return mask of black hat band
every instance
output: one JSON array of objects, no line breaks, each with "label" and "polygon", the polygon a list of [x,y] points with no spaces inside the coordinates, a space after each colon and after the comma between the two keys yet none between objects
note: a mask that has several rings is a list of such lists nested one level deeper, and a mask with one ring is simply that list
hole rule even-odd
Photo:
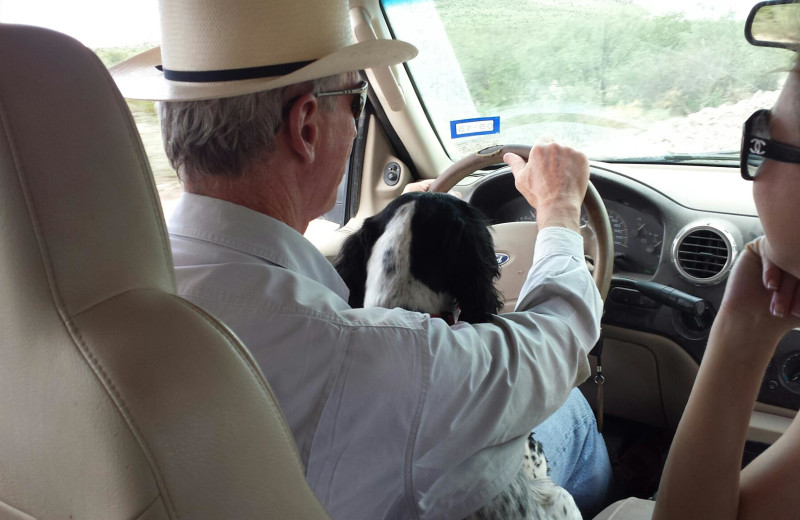
[{"label": "black hat band", "polygon": [[222,82],[252,79],[287,75],[300,69],[312,63],[315,60],[266,66],[221,70],[199,71],[180,71],[165,69],[161,64],[155,67],[164,73],[165,79],[173,81],[184,82]]}]

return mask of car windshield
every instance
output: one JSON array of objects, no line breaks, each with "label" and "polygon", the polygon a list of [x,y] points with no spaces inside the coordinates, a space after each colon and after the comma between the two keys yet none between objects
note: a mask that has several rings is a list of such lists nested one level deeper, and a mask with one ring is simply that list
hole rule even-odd
[{"label": "car windshield", "polygon": [[[448,155],[454,160],[482,148],[499,144],[528,144],[545,135],[584,151],[591,159],[613,161],[737,165],[742,124],[755,109],[771,107],[795,55],[787,50],[750,46],[743,36],[744,21],[755,0],[381,0],[393,35],[416,45],[421,53],[406,65],[432,125]],[[0,21],[41,25],[71,34],[95,50],[108,67],[158,42],[158,3],[154,0],[106,2],[87,0],[66,3],[53,0],[1,0]],[[164,156],[152,102],[131,101],[130,106],[142,134],[161,195],[169,205],[181,190]]]},{"label": "car windshield", "polygon": [[580,0],[382,0],[394,37],[413,43],[421,52],[407,66],[421,100],[445,150],[454,159],[496,144],[530,144],[543,135],[584,151],[592,159],[612,161],[737,165],[742,125],[753,110],[772,107],[794,54],[789,51],[751,46],[745,40],[743,27],[754,0]]}]

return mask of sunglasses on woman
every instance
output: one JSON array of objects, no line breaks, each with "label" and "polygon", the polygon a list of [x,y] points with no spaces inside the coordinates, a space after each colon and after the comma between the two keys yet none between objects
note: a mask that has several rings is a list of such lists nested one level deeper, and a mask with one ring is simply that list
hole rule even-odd
[{"label": "sunglasses on woman", "polygon": [[747,120],[744,125],[741,147],[741,160],[740,165],[742,177],[746,180],[753,180],[757,175],[760,166],[766,158],[788,163],[800,164],[800,148],[771,140],[769,130],[771,111],[762,109],[753,113]]}]

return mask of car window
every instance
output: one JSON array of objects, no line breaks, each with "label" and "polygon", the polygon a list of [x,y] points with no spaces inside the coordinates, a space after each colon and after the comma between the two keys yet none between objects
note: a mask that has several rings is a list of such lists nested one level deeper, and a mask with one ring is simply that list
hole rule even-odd
[{"label": "car window", "polygon": [[[0,22],[34,25],[49,28],[72,36],[94,51],[106,66],[110,66],[144,50],[157,46],[160,38],[157,0],[118,1],[108,2],[101,0],[83,0],[68,2],[49,0],[1,0],[0,5]],[[153,103],[142,101],[128,101],[148,156],[165,213],[170,213],[181,191],[177,177],[166,159],[160,137],[160,130]]]},{"label": "car window", "polygon": [[529,144],[542,134],[585,151],[591,158],[615,161],[690,162],[737,165],[742,123],[755,109],[771,107],[793,58],[789,51],[753,47],[744,40],[744,22],[754,0],[588,0],[584,1],[530,0],[382,0],[394,36],[417,45],[420,55],[407,64],[417,91],[446,152],[453,158],[496,144]]}]

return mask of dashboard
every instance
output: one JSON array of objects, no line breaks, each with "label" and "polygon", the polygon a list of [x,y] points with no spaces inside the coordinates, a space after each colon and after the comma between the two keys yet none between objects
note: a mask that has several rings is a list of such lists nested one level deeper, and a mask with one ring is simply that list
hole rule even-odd
[{"label": "dashboard", "polygon": [[[607,208],[614,241],[614,273],[604,311],[603,324],[665,337],[678,345],[697,363],[702,359],[711,325],[722,298],[728,274],[744,245],[763,233],[751,195],[751,183],[742,180],[735,169],[718,167],[629,165],[591,163],[591,180]],[[455,186],[463,198],[484,212],[492,224],[535,221],[537,213],[516,190],[510,169],[476,172]],[[800,409],[800,331],[792,331],[781,341],[764,379],[759,397],[760,402],[796,410]],[[630,286],[632,280],[653,282],[703,300],[705,309],[699,316],[649,298]]]},{"label": "dashboard", "polygon": [[[614,265],[620,271],[649,275],[655,274],[661,253],[664,237],[664,228],[660,221],[655,217],[639,210],[627,202],[610,199],[603,199],[609,217],[615,252]],[[536,210],[528,204],[524,198],[517,196],[493,209],[490,207],[482,208],[493,223],[536,221]],[[582,224],[586,223],[586,217],[582,217]]]}]

